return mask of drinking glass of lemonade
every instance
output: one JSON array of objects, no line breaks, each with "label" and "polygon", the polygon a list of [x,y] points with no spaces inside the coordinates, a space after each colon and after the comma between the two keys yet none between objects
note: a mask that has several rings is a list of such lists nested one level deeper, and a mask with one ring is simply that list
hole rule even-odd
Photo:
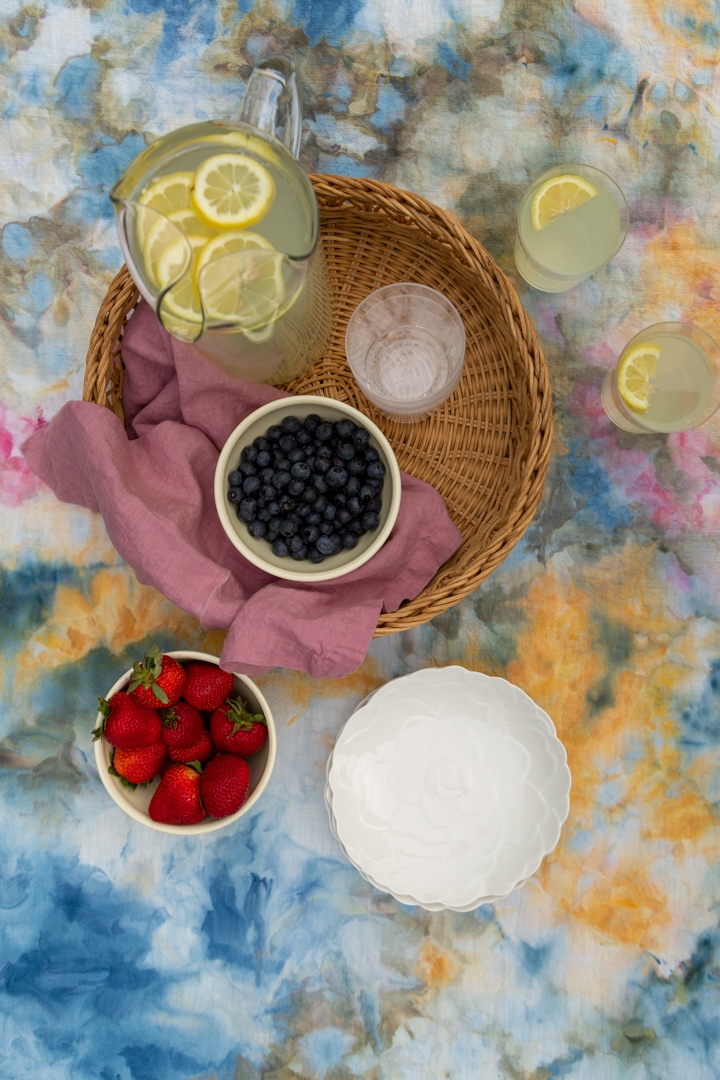
[{"label": "drinking glass of lemonade", "polygon": [[699,426],[711,417],[720,403],[720,350],[715,342],[707,333],[690,323],[668,322],[650,326],[632,338],[623,351],[616,366],[607,373],[602,386],[602,402],[608,416],[619,428],[636,433],[681,432]]},{"label": "drinking glass of lemonade", "polygon": [[600,170],[587,165],[569,164],[556,167],[542,174],[525,193],[520,207],[514,256],[518,271],[528,283],[539,290],[553,293],[564,292],[574,287],[610,261],[620,249],[627,235],[629,219],[627,203],[621,190],[612,178]]}]

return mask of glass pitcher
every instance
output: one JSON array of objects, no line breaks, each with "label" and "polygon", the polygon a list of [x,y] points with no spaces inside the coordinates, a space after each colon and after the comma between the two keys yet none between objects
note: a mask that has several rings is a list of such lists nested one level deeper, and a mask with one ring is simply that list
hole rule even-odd
[{"label": "glass pitcher", "polygon": [[317,361],[325,351],[332,328],[332,298],[319,236],[319,209],[310,181],[296,160],[301,138],[301,101],[294,63],[285,56],[270,56],[259,63],[249,79],[238,122],[213,121],[194,124],[176,130],[152,143],[133,161],[111,191],[121,245],[132,277],[145,300],[153,307],[163,326],[175,337],[198,347],[205,355],[235,375],[275,384],[295,378]]}]

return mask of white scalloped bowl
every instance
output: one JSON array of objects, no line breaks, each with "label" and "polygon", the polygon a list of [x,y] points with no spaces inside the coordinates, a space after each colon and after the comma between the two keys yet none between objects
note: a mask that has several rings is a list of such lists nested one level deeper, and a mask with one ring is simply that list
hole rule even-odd
[{"label": "white scalloped bowl", "polygon": [[431,909],[467,910],[504,897],[526,882],[556,845],[569,811],[570,774],[565,751],[548,716],[523,691],[504,680],[457,667],[423,670],[390,682],[365,699],[341,730],[327,768],[326,799],[331,826],[344,853],[369,882],[402,901]]},{"label": "white scalloped bowl", "polygon": [[[103,785],[115,803],[133,820],[156,831],[178,835],[197,835],[215,832],[235,822],[252,808],[265,790],[274,767],[277,745],[275,724],[268,702],[254,682],[246,676],[233,672],[234,682],[232,696],[239,696],[249,704],[251,711],[263,713],[267,722],[268,736],[262,748],[246,759],[250,772],[249,798],[235,814],[219,819],[208,817],[195,825],[173,825],[156,822],[149,816],[148,809],[152,797],[160,782],[158,775],[145,788],[138,786],[134,791],[124,787],[119,779],[107,772],[111,761],[112,747],[103,736],[93,743],[96,766]],[[165,653],[180,661],[198,660],[219,665],[219,657],[198,651],[178,650]],[[124,673],[105,695],[107,701],[116,693],[125,688],[132,674],[132,668]],[[102,724],[103,717],[98,711],[95,727]]]}]

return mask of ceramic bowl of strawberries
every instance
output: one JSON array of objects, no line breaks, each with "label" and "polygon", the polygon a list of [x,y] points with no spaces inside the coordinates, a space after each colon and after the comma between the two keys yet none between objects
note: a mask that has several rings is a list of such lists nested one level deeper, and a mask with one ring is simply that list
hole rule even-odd
[{"label": "ceramic bowl of strawberries", "polygon": [[204,834],[226,827],[243,815],[258,801],[270,778],[276,757],[276,731],[270,707],[255,683],[245,676],[221,670],[218,657],[195,651],[162,652],[154,646],[100,698],[97,725],[93,733],[96,765],[103,784],[115,803],[137,822],[158,831],[176,834]]}]

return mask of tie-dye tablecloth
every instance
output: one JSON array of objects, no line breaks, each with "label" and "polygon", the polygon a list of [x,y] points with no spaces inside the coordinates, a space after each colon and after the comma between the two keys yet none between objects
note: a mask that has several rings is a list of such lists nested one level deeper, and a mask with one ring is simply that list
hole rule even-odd
[{"label": "tie-dye tablecloth", "polygon": [[[0,754],[0,1075],[5,1080],[284,1080],[306,1078],[389,1080],[711,1080],[720,1076],[719,856],[720,852],[720,421],[684,435],[636,438],[610,427],[597,388],[620,348],[643,325],[681,316],[720,336],[719,8],[706,0],[301,0],[288,4],[266,0],[0,0],[1,401]],[[89,735],[95,699],[149,644],[218,650],[220,639],[137,581],[112,549],[97,515],[59,503],[32,476],[17,450],[25,435],[81,392],[86,343],[101,298],[120,261],[107,189],[147,140],[191,120],[234,115],[252,62],[273,50],[291,53],[302,65],[307,121],[301,160],[309,170],[380,177],[452,209],[509,274],[538,329],[551,373],[556,409],[554,452],[542,505],[523,542],[475,595],[421,629],[376,641],[356,676],[322,684],[283,670],[261,680],[279,724],[279,763],[260,804],[237,825],[202,841],[157,835],[130,822],[107,797],[95,770]],[[362,695],[396,674],[455,662],[512,679],[547,709],[567,747],[574,780],[570,818],[557,851],[521,892],[469,915],[431,914],[399,905],[368,886],[342,858],[328,828],[322,796],[324,762],[336,732]],[[614,263],[565,297],[534,293],[517,278],[511,258],[516,207],[531,178],[568,159],[599,165],[621,182],[631,207],[631,233]]]}]

